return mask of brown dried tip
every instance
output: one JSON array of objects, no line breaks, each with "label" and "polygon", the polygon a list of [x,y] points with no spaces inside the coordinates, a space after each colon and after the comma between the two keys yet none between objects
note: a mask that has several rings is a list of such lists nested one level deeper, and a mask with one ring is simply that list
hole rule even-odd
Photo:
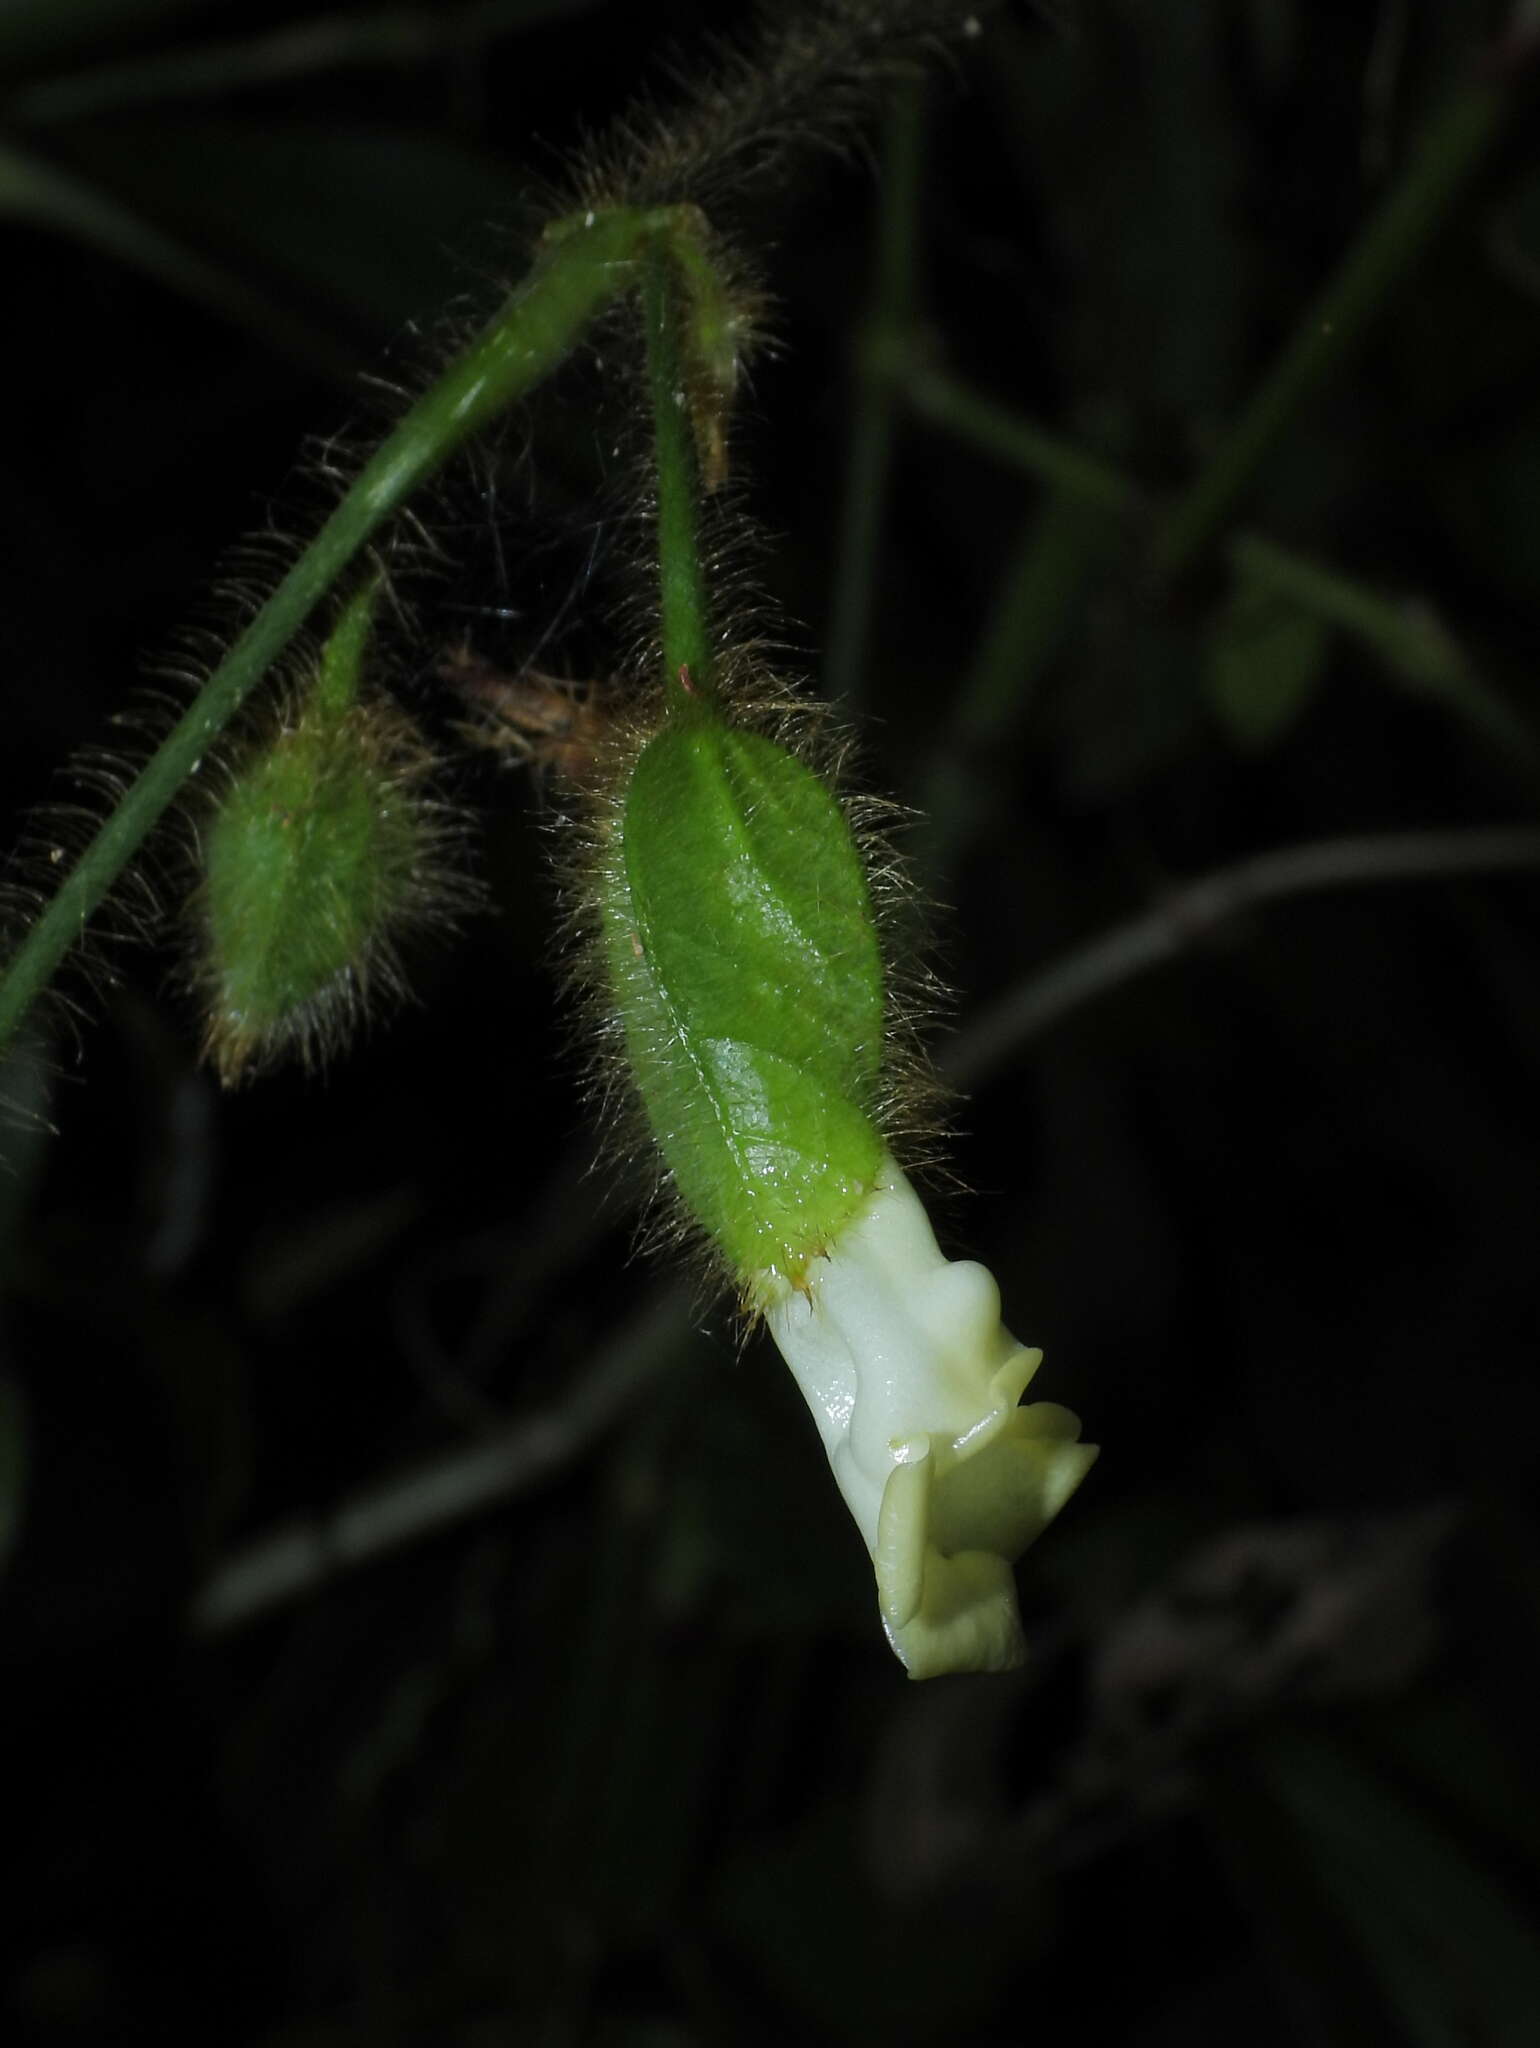
[{"label": "brown dried tip", "polygon": [[592,787],[615,712],[615,692],[610,684],[555,677],[530,668],[511,675],[483,659],[466,641],[447,648],[435,671],[477,716],[458,729],[475,744],[511,754],[515,759],[576,789]]}]

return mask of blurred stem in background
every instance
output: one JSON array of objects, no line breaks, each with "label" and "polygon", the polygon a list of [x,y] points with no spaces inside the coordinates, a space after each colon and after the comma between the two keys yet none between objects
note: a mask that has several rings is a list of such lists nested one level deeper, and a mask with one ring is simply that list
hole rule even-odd
[{"label": "blurred stem in background", "polygon": [[1516,48],[1510,60],[1493,52],[1434,118],[1406,174],[1373,216],[1313,306],[1307,312],[1252,399],[1208,463],[1164,519],[1152,550],[1151,567],[1158,582],[1171,582],[1187,572],[1216,538],[1295,415],[1345,362],[1434,239],[1486,163],[1512,107],[1532,51]]},{"label": "blurred stem in background", "polygon": [[323,330],[289,312],[231,270],[211,262],[80,177],[0,139],[0,219],[23,219],[72,238],[146,275],[257,338],[278,353],[340,385],[350,385],[358,367],[351,353]]},{"label": "blurred stem in background", "polygon": [[1298,1839],[1314,1882],[1365,1961],[1408,2042],[1419,2048],[1449,2048],[1468,2039],[1518,2043],[1531,2030],[1540,2004],[1540,1955],[1530,1917],[1510,1895],[1500,1877],[1466,1854],[1452,1828],[1415,1810],[1389,1778],[1330,1733],[1305,1727],[1270,1729],[1253,1743],[1249,1771]]},{"label": "blurred stem in background", "polygon": [[873,307],[861,356],[827,671],[831,694],[859,694],[876,598],[883,496],[891,462],[898,403],[997,460],[1040,478],[1053,495],[1023,528],[924,791],[924,857],[932,888],[944,891],[949,869],[978,814],[974,766],[983,753],[1021,726],[1043,673],[1063,646],[1124,533],[1142,538],[1156,589],[1180,579],[1217,543],[1238,585],[1270,594],[1362,642],[1392,680],[1449,708],[1532,784],[1540,773],[1540,746],[1526,724],[1475,671],[1466,653],[1427,607],[1396,598],[1254,533],[1222,537],[1225,525],[1293,418],[1346,362],[1486,165],[1531,67],[1530,27],[1520,9],[1510,44],[1491,51],[1435,117],[1403,178],[1368,223],[1213,457],[1186,491],[1167,507],[1114,465],[978,394],[928,361],[917,336],[916,258],[924,110],[916,89],[895,94],[885,134]]},{"label": "blurred stem in background", "polygon": [[[1258,534],[1242,532],[1223,543],[1224,556],[1237,581],[1288,599],[1300,609],[1352,635],[1376,657],[1386,675],[1416,693],[1441,701],[1502,755],[1531,774],[1540,769],[1540,745],[1527,725],[1478,674],[1462,646],[1426,606],[1385,593]],[[942,370],[918,362],[894,373],[917,416],[954,434],[988,456],[1037,477],[1063,500],[1072,499],[1137,530],[1154,518],[1148,493],[1125,473],[1020,415],[966,388]],[[977,669],[973,688],[960,699],[955,731],[968,742],[984,742],[1017,712],[1007,684],[1014,649],[1003,628],[1013,615],[1003,598],[992,644]]]},{"label": "blurred stem in background", "polygon": [[1037,973],[980,1014],[948,1043],[941,1063],[949,1080],[964,1088],[999,1070],[1021,1047],[1072,1012],[1156,965],[1189,951],[1224,924],[1268,903],[1304,894],[1396,881],[1433,880],[1469,874],[1512,872],[1540,867],[1540,827],[1515,826],[1344,838],[1279,849],[1175,887],[1148,912],[1104,934]]},{"label": "blurred stem in background", "polygon": [[916,255],[920,246],[919,209],[926,126],[925,86],[920,78],[905,78],[894,87],[884,127],[872,304],[860,342],[853,428],[837,554],[837,569],[824,664],[825,691],[851,705],[863,696],[882,545],[882,525],[892,461],[898,399],[890,380],[874,368],[909,337],[917,309]]},{"label": "blurred stem in background", "polygon": [[589,1370],[558,1399],[532,1414],[520,1416],[483,1440],[358,1490],[328,1515],[298,1519],[256,1538],[217,1568],[194,1600],[190,1620],[197,1632],[211,1634],[242,1626],[276,1607],[307,1596],[337,1578],[532,1490],[593,1448],[661,1373],[675,1364],[690,1340],[690,1289],[676,1281],[659,1287],[601,1351]]},{"label": "blurred stem in background", "polygon": [[14,94],[7,104],[7,117],[18,123],[37,126],[74,121],[141,106],[203,100],[344,68],[402,68],[440,58],[494,32],[484,8],[397,7],[355,16],[335,14],[283,26],[256,36],[187,46],[144,58],[127,58],[41,81]]},{"label": "blurred stem in background", "polygon": [[1025,521],[973,659],[961,681],[946,732],[946,742],[933,759],[922,791],[919,845],[929,888],[942,898],[948,893],[951,866],[979,821],[979,765],[1002,734],[1018,734],[1030,716],[1044,678],[1071,639],[1086,603],[1119,550],[1122,524],[1110,522],[1100,500],[1060,484],[1050,486],[1039,507]]}]

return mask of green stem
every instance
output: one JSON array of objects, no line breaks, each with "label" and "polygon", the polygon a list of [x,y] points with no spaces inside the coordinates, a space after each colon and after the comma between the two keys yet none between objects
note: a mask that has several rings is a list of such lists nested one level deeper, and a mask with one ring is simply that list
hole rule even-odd
[{"label": "green stem", "polygon": [[[1442,701],[1506,753],[1534,766],[1540,758],[1535,736],[1473,669],[1459,643],[1431,616],[1320,563],[1255,534],[1242,532],[1227,539],[1222,552],[1234,574],[1248,584],[1287,599],[1365,644],[1391,672],[1418,693]],[[987,457],[1025,471],[1062,493],[1124,519],[1150,517],[1151,501],[1141,487],[1121,471],[1011,411],[954,383],[945,373],[924,366],[901,373],[906,398],[921,417],[957,435]]]},{"label": "green stem", "polygon": [[1170,581],[1185,572],[1210,544],[1301,406],[1347,358],[1397,287],[1425,251],[1480,168],[1501,129],[1511,96],[1505,81],[1489,68],[1456,94],[1433,123],[1410,170],[1378,210],[1293,335],[1250,403],[1190,488],[1177,502],[1152,551],[1151,566],[1158,581]]},{"label": "green stem", "polygon": [[450,453],[553,371],[596,311],[628,280],[638,244],[651,227],[649,216],[631,208],[567,222],[549,235],[531,271],[491,322],[386,437],[325,523],[209,678],[194,702],[136,779],[21,942],[0,985],[0,1048],[5,1045],[120,873],[252,688],[262,679],[317,604],[379,527]]},{"label": "green stem", "polygon": [[643,296],[656,468],[656,518],[662,651],[669,704],[674,712],[712,692],[708,614],[699,542],[699,474],[680,335],[680,286],[666,230],[650,242],[644,259]]}]

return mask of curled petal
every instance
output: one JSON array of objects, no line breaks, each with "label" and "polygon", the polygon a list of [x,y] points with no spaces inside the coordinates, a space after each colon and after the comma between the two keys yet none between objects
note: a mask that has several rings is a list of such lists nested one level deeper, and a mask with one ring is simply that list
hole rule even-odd
[{"label": "curled petal", "polygon": [[809,1267],[801,1288],[784,1287],[767,1311],[767,1322],[818,1423],[836,1480],[873,1557],[882,1619],[892,1646],[913,1677],[1012,1667],[1024,1654],[1011,1566],[1074,1492],[1097,1451],[1079,1442],[1079,1420],[1051,1401],[1018,1406],[1042,1353],[1019,1344],[1001,1322],[998,1288],[984,1266],[944,1260],[915,1191],[890,1159],[885,1159],[873,1194],[825,1255]]}]

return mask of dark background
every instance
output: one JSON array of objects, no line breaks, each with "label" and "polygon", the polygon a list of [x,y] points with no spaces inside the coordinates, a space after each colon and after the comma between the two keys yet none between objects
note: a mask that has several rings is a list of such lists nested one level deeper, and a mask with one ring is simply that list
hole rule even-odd
[{"label": "dark background", "polygon": [[[762,572],[812,673],[831,634],[867,719],[864,775],[942,819],[913,835],[959,1024],[1125,918],[1171,919],[1172,962],[1110,987],[996,1057],[959,1108],[943,1236],[994,1266],[1013,1327],[1048,1350],[1040,1389],[1078,1409],[1103,1459],[1019,1575],[1033,1659],[1021,1675],[908,1685],[881,1641],[867,1564],[779,1360],[631,1256],[627,1202],[583,1173],[593,1149],[553,970],[541,792],[524,776],[461,757],[491,907],[419,963],[416,1006],[371,1032],[323,1082],[288,1072],[224,1097],[200,1068],[171,929],[187,877],[163,854],[158,937],[97,942],[78,1035],[9,1065],[0,1367],[0,1849],[6,1869],[0,2032],[16,2042],[214,2041],[291,2048],[387,2043],[1014,2042],[1069,2028],[1092,2042],[1515,2044],[1535,2038],[1540,1555],[1536,1524],[1540,935],[1531,876],[1437,875],[1193,921],[1183,879],[1322,837],[1528,823],[1540,711],[1540,131],[1518,118],[1424,260],[1252,480],[1240,518],[1385,597],[1407,630],[1465,650],[1471,689],[1420,693],[1364,639],[1239,592],[1220,550],[1157,589],[1142,527],[1114,524],[897,407],[874,570],[851,551],[844,500],[861,409],[878,184],[861,161],[825,161],[742,202],[776,304],[738,442],[772,544]],[[315,493],[293,468],[305,437],[370,417],[351,380],[519,271],[531,184],[737,9],[527,0],[436,10],[37,0],[0,19],[7,401],[0,489],[6,808],[98,799],[55,771],[123,711],[189,619],[220,628],[219,559],[250,528],[302,526]],[[918,206],[895,220],[919,293],[895,346],[1113,461],[1157,495],[1190,480],[1506,18],[1501,6],[1455,0],[1110,0],[1047,15],[1008,9],[930,78]],[[627,510],[601,455],[628,394],[587,362],[428,512],[456,574],[425,581],[397,683],[435,732],[447,726],[435,657],[462,633],[492,660],[587,676],[610,660]],[[514,1476],[481,1508],[235,1616],[226,1561],[274,1529],[423,1473],[511,1441]]]}]

